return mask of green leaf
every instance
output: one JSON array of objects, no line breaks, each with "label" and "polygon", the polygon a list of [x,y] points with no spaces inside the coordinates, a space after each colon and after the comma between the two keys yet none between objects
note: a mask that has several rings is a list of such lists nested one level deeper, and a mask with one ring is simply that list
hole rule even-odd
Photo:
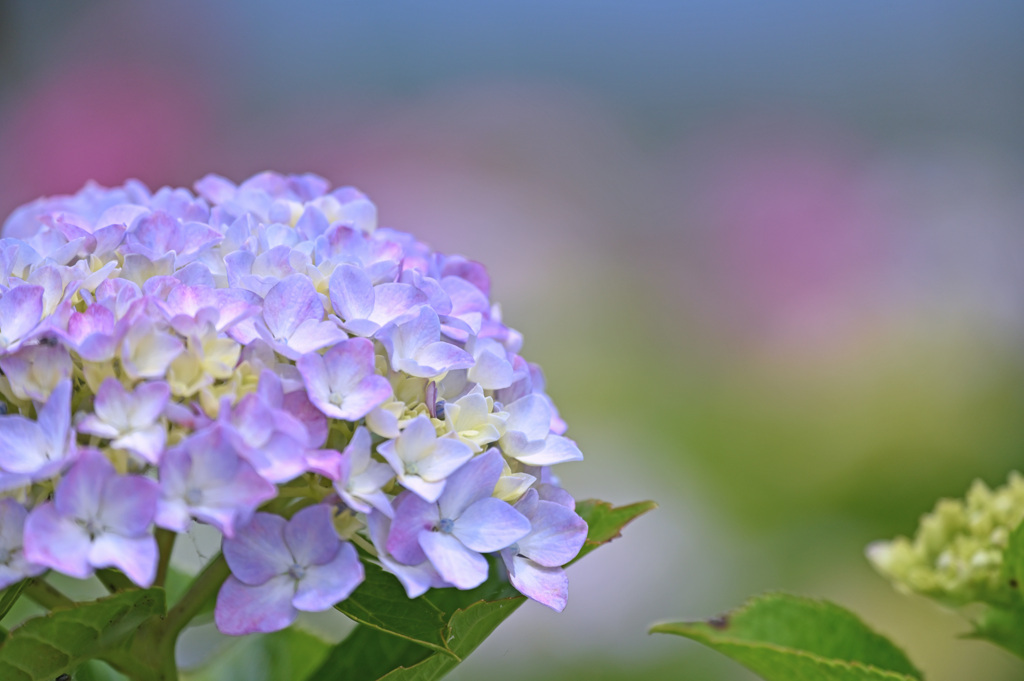
[{"label": "green leaf", "polygon": [[396,577],[376,565],[365,562],[365,580],[348,598],[334,607],[358,623],[392,634],[443,653],[449,653],[444,634],[446,624],[445,613],[427,598],[410,599]]},{"label": "green leaf", "polygon": [[653,626],[651,632],[676,634],[702,643],[732,658],[770,681],[920,681],[923,677],[901,650],[883,636],[871,630],[850,611],[831,603],[781,594],[771,594],[756,598],[731,614],[704,622],[667,623]]},{"label": "green leaf", "polygon": [[611,541],[621,536],[620,532],[623,527],[644,513],[657,508],[657,503],[650,501],[640,502],[620,507],[614,507],[608,502],[596,500],[586,500],[577,503],[575,511],[588,523],[588,537],[580,552],[570,565],[598,547]]},{"label": "green leaf", "polygon": [[1020,657],[1024,657],[1024,638],[1020,635],[1024,630],[1024,597],[1021,592],[1024,587],[1024,523],[1020,523],[1011,534],[1007,547],[1003,554],[1002,578],[1009,584],[1013,598],[1004,604],[987,606],[972,622],[974,630],[963,637],[988,641]]},{"label": "green leaf", "polygon": [[2,596],[0,596],[0,620],[2,620],[16,603],[27,584],[28,580],[24,579],[10,586],[2,592]]},{"label": "green leaf", "polygon": [[151,616],[164,614],[164,594],[162,589],[130,591],[95,601],[80,604],[73,608],[57,610],[47,615],[31,619],[12,631],[0,648],[0,679],[7,681],[51,681],[62,673],[72,671],[86,660],[98,657],[129,639],[140,624]]},{"label": "green leaf", "polygon": [[[440,678],[456,666],[484,640],[487,636],[526,599],[496,574],[497,570],[492,566],[492,578],[474,590],[462,591],[452,588],[432,590],[417,599],[409,600],[403,589],[401,595],[405,604],[417,612],[430,612],[429,622],[439,618],[443,626],[434,633],[442,646],[428,644],[405,635],[398,635],[380,627],[361,624],[333,650],[321,667],[307,678],[311,681],[376,681],[380,679],[391,681],[427,681]],[[401,620],[407,631],[415,628],[410,621]],[[398,582],[392,575],[383,573],[386,577]]]},{"label": "green leaf", "polygon": [[1021,635],[1024,630],[1024,611],[1017,609],[986,607],[979,616],[973,620],[974,630],[963,637],[967,638],[988,641],[1020,657],[1024,657],[1024,640]]},{"label": "green leaf", "polygon": [[[366,564],[366,581],[346,600],[335,606],[360,625],[334,649],[318,670],[307,678],[311,681],[432,681],[445,675],[474,650],[525,600],[506,580],[497,560],[492,558],[491,577],[481,586],[471,590],[434,589],[416,599],[409,599],[397,579],[376,565]],[[576,510],[589,525],[588,538],[581,555],[619,536],[622,527],[656,505],[649,501],[616,509],[606,502],[586,501],[578,504]]]}]

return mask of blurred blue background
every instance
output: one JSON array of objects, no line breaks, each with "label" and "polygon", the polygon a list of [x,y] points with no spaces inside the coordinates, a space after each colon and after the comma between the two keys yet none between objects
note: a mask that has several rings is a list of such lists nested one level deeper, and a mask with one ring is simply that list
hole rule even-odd
[{"label": "blurred blue background", "polygon": [[414,232],[438,248],[487,263],[507,322],[526,333],[525,356],[545,366],[549,388],[588,459],[559,472],[574,494],[622,503],[651,498],[662,506],[627,529],[624,537],[571,569],[571,604],[561,616],[529,603],[454,674],[452,679],[752,679],[742,668],[686,641],[644,633],[655,620],[706,618],[732,608],[757,591],[783,589],[836,600],[903,644],[932,681],[1020,679],[1021,664],[994,648],[951,638],[968,627],[960,618],[920,599],[899,596],[865,564],[863,547],[872,540],[910,532],[939,495],[960,496],[975,476],[997,485],[1022,460],[1024,391],[1024,4],[1010,1],[720,2],[296,2],[179,0],[173,3],[20,1],[0,3],[0,215],[39,195],[77,191],[88,178],[111,185],[136,176],[152,186],[186,185],[211,171],[239,180],[264,169],[319,172],[336,184],[355,184],[378,203],[383,224]]}]

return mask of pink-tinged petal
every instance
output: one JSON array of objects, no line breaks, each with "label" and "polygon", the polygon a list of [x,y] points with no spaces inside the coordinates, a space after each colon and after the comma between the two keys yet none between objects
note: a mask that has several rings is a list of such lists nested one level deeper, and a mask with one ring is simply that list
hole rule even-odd
[{"label": "pink-tinged petal", "polygon": [[543,440],[550,431],[551,413],[549,404],[542,396],[535,394],[529,394],[510,404],[505,405],[504,409],[509,415],[506,425],[506,432],[515,431],[523,433],[529,441]]},{"label": "pink-tinged petal", "polygon": [[470,589],[480,585],[486,580],[488,571],[488,562],[481,554],[466,547],[454,536],[440,532],[422,532],[419,536],[419,543],[424,553],[443,579],[460,589]]},{"label": "pink-tinged petal", "polygon": [[268,292],[264,300],[264,319],[272,335],[278,339],[287,339],[297,330],[302,323],[311,320],[319,323],[324,317],[323,305],[310,279],[304,275],[296,274],[283,279]]},{"label": "pink-tinged petal", "polygon": [[371,280],[362,269],[348,264],[342,264],[333,271],[329,280],[329,295],[336,314],[344,321],[368,319],[374,310],[375,293]]},{"label": "pink-tinged petal", "polygon": [[450,370],[465,369],[473,366],[474,360],[472,356],[464,350],[443,341],[438,341],[424,346],[414,354],[413,358],[420,367],[414,375],[424,377],[433,377]]},{"label": "pink-tinged petal", "polygon": [[281,353],[292,359],[296,359],[302,355],[330,346],[345,340],[349,336],[333,321],[319,321],[310,319],[301,323],[287,340],[285,350]]},{"label": "pink-tinged petal", "polygon": [[0,469],[11,473],[32,474],[46,463],[47,439],[37,422],[31,421],[19,415],[0,417]]},{"label": "pink-tinged petal", "polygon": [[23,346],[17,353],[0,358],[0,372],[6,374],[9,380],[11,390],[19,399],[31,399],[37,402],[44,402],[49,400],[51,394],[60,382],[69,380],[74,368],[69,352],[61,345],[38,344]]},{"label": "pink-tinged petal", "polygon": [[421,414],[409,422],[395,443],[395,447],[401,460],[405,462],[417,461],[430,452],[437,439],[436,431],[430,419]]},{"label": "pink-tinged petal", "polygon": [[157,512],[154,519],[155,524],[159,527],[182,533],[187,531],[192,518],[189,508],[182,499],[161,497],[157,503]]},{"label": "pink-tinged petal", "polygon": [[133,325],[127,331],[122,345],[121,354],[122,364],[127,374],[133,379],[160,378],[164,377],[170,364],[184,349],[184,343],[173,335],[159,330],[152,323],[144,321]]},{"label": "pink-tinged petal", "polygon": [[311,471],[322,475],[330,480],[335,481],[341,476],[341,454],[334,450],[323,450],[309,450],[305,452],[303,456],[306,468]]},{"label": "pink-tinged petal", "polygon": [[85,414],[76,424],[76,430],[80,433],[84,433],[98,436],[104,438],[117,438],[120,433],[118,429],[101,420],[94,414]]},{"label": "pink-tinged petal", "polygon": [[415,475],[407,475],[400,472],[397,476],[398,481],[406,488],[424,500],[430,502],[436,502],[443,492],[446,485],[446,480],[434,481],[435,482],[425,480]]},{"label": "pink-tinged petal", "polygon": [[6,347],[10,347],[17,341],[24,339],[40,322],[43,312],[43,298],[44,290],[42,286],[22,285],[10,289],[0,297],[0,353]]},{"label": "pink-tinged petal", "polygon": [[421,563],[416,565],[405,565],[387,556],[381,556],[379,560],[385,569],[395,575],[406,591],[409,598],[416,598],[432,588],[440,588],[452,586],[443,580],[430,562],[425,560]]},{"label": "pink-tinged petal", "polygon": [[367,517],[367,524],[372,541],[377,549],[380,562],[385,570],[395,575],[405,589],[409,598],[415,598],[421,595],[431,588],[442,588],[450,585],[445,582],[430,563],[424,559],[421,563],[414,565],[405,565],[393,559],[387,552],[384,546],[390,529],[390,518],[381,513],[369,513]]},{"label": "pink-tinged petal", "polygon": [[547,483],[542,483],[535,487],[540,500],[549,501],[558,504],[571,510],[575,509],[576,502],[570,493],[555,484]]},{"label": "pink-tinged petal", "polygon": [[283,530],[285,543],[297,563],[304,566],[325,564],[333,560],[337,554],[341,543],[333,523],[333,509],[327,505],[319,504],[301,510],[292,517]]},{"label": "pink-tinged petal", "polygon": [[131,426],[138,428],[146,427],[154,423],[159,417],[170,398],[171,393],[169,385],[162,381],[156,381],[140,384],[133,392],[133,403],[131,412]]},{"label": "pink-tinged petal", "polygon": [[357,338],[340,343],[333,347],[323,356],[324,364],[332,390],[336,392],[348,392],[354,389],[365,376],[374,372],[374,347],[372,342],[364,338]]},{"label": "pink-tinged petal", "polygon": [[[167,433],[165,427],[159,424],[155,424],[147,428],[133,432],[123,437],[112,439],[111,447],[129,450],[154,465],[158,465],[165,446]],[[80,424],[79,431],[83,430]],[[94,433],[102,436],[102,433]]]},{"label": "pink-tinged petal", "polygon": [[294,561],[285,543],[284,532],[287,521],[283,518],[274,514],[256,513],[248,524],[239,528],[235,536],[224,540],[222,548],[224,556],[235,577],[245,584],[254,585],[262,584],[277,575],[285,574]]},{"label": "pink-tinged petal", "polygon": [[0,588],[4,588],[26,577],[38,575],[46,570],[45,566],[32,563],[25,558],[23,549],[24,527],[27,512],[25,508],[11,498],[0,499],[0,551],[6,556],[6,560],[0,564]]},{"label": "pink-tinged petal", "polygon": [[117,378],[107,377],[102,383],[96,393],[94,404],[94,413],[106,423],[127,426],[128,416],[134,404],[132,396]]},{"label": "pink-tinged petal", "polygon": [[97,517],[108,530],[127,536],[137,536],[145,533],[152,522],[156,512],[156,502],[159,495],[159,486],[154,480],[137,475],[110,477],[102,489],[102,503]]},{"label": "pink-tinged petal", "polygon": [[438,438],[429,457],[418,463],[419,476],[428,481],[440,481],[446,479],[473,457],[473,450],[463,442],[452,438]]},{"label": "pink-tinged petal", "polygon": [[419,309],[419,314],[411,320],[399,325],[398,330],[402,345],[410,355],[426,345],[439,341],[440,333],[440,322],[438,316],[431,308],[425,306]]},{"label": "pink-tinged petal", "polygon": [[64,476],[57,488],[54,500],[57,511],[64,516],[88,519],[99,517],[102,506],[102,489],[117,475],[114,467],[105,456],[94,450],[85,450],[77,461]]},{"label": "pink-tinged petal", "polygon": [[228,577],[218,594],[214,615],[215,623],[221,632],[228,635],[240,635],[260,632],[264,633],[276,631],[286,628],[294,621],[298,611],[291,604],[294,591],[294,580],[284,575],[279,575],[259,585],[252,586],[244,584],[234,577]]},{"label": "pink-tinged petal", "polygon": [[568,578],[563,569],[556,567],[543,567],[522,556],[513,556],[510,566],[506,559],[506,564],[509,568],[509,577],[512,585],[524,595],[556,611],[561,612],[567,604],[568,589]]},{"label": "pink-tinged petal", "polygon": [[95,538],[90,549],[88,559],[91,565],[98,568],[113,566],[123,571],[134,583],[143,588],[151,586],[155,578],[158,551],[155,539],[152,535],[129,537],[111,533],[104,533]]},{"label": "pink-tinged petal", "polygon": [[554,502],[539,500],[534,511],[529,516],[532,527],[530,534],[518,541],[518,553],[545,567],[558,567],[567,563],[576,556],[586,540],[588,528],[586,522],[571,510]]},{"label": "pink-tinged petal", "polygon": [[198,194],[215,205],[223,204],[231,200],[235,196],[236,190],[236,186],[224,177],[214,174],[208,174],[192,185]]},{"label": "pink-tinged petal", "polygon": [[375,433],[390,440],[397,438],[400,434],[398,418],[392,412],[382,408],[376,408],[367,414],[366,419],[367,427]]},{"label": "pink-tinged petal", "polygon": [[479,500],[491,497],[503,470],[503,458],[497,450],[492,449],[464,463],[450,478],[450,487],[439,501],[439,511],[442,517],[454,519],[460,517],[464,511]]},{"label": "pink-tinged petal", "polygon": [[347,542],[343,542],[332,560],[325,564],[314,564],[306,568],[303,578],[299,580],[298,587],[292,602],[297,609],[305,611],[322,611],[347,598],[364,579],[364,568],[354,547]]},{"label": "pink-tinged petal", "polygon": [[0,501],[0,550],[5,549],[11,551],[14,547],[18,547],[22,544],[24,523],[28,512],[23,506],[13,499],[3,497]]},{"label": "pink-tinged petal", "polygon": [[511,545],[528,534],[531,528],[530,521],[506,502],[489,497],[478,501],[465,510],[454,522],[452,534],[470,549],[484,553],[498,551]]},{"label": "pink-tinged petal", "polygon": [[385,283],[377,286],[373,289],[374,299],[372,314],[366,315],[368,319],[382,326],[412,312],[416,307],[426,305],[429,301],[424,293],[412,285],[400,283]]},{"label": "pink-tinged petal", "polygon": [[71,423],[71,398],[72,388],[70,379],[65,379],[58,382],[46,403],[38,414],[37,421],[42,429],[46,432],[52,445],[64,449]]},{"label": "pink-tinged petal", "polygon": [[323,356],[315,353],[309,353],[298,358],[296,364],[304,383],[310,400],[321,410],[325,408],[329,409],[334,408],[329,399],[331,394],[329,377]]},{"label": "pink-tinged petal", "polygon": [[477,355],[474,365],[469,369],[468,378],[487,390],[493,390],[505,388],[512,384],[513,376],[513,369],[511,363],[505,358],[488,351],[484,351]]},{"label": "pink-tinged petal", "polygon": [[382,376],[373,375],[365,377],[350,394],[346,395],[338,409],[340,416],[336,417],[348,421],[356,421],[365,417],[368,413],[388,400],[392,393],[391,384]]},{"label": "pink-tinged petal", "polygon": [[556,464],[582,460],[583,456],[576,443],[565,437],[551,434],[547,437],[542,448],[538,451],[527,454],[515,455],[515,458],[525,464],[533,466],[550,466]]},{"label": "pink-tinged petal", "polygon": [[232,480],[223,486],[208,488],[205,493],[205,503],[193,509],[195,517],[214,524],[228,537],[233,536],[235,526],[245,522],[260,504],[276,496],[277,488],[273,484],[262,478],[248,462],[238,459],[238,471]]},{"label": "pink-tinged petal", "polygon": [[321,211],[314,206],[307,206],[300,217],[295,224],[295,229],[307,239],[312,240],[324,233],[329,227],[330,223]]},{"label": "pink-tinged petal", "polygon": [[35,508],[28,516],[25,523],[24,551],[26,559],[33,563],[55,569],[67,575],[83,579],[91,575],[93,570],[88,561],[88,557],[91,541],[86,531],[72,519],[61,515],[52,503],[47,503]]},{"label": "pink-tinged petal", "polygon": [[426,558],[418,542],[419,533],[432,531],[438,522],[439,518],[436,504],[425,501],[413,493],[405,493],[397,498],[394,507],[394,514],[386,542],[386,550],[400,562],[409,565],[415,565],[423,562]]}]

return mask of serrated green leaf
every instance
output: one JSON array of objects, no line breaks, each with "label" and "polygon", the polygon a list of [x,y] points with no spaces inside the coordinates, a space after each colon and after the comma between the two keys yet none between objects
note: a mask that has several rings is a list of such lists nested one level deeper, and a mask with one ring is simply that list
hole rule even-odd
[{"label": "serrated green leaf", "polygon": [[365,625],[359,625],[340,643],[334,647],[318,669],[305,678],[309,681],[378,681],[395,668],[410,667],[433,655],[441,655],[424,646]]},{"label": "serrated green leaf", "polygon": [[596,500],[586,500],[577,503],[575,511],[588,523],[588,537],[580,552],[570,565],[598,547],[620,537],[622,528],[644,513],[657,508],[657,503],[650,501],[640,502],[620,507],[615,507],[608,502]]},{"label": "serrated green leaf", "polygon": [[515,598],[476,602],[464,610],[458,610],[452,615],[449,628],[451,639],[450,646],[457,657],[434,654],[409,667],[399,667],[382,677],[380,681],[435,681],[442,678],[480,645],[494,630],[503,621],[522,604],[525,598],[520,596]]},{"label": "serrated green leaf", "polygon": [[651,632],[676,634],[700,642],[734,659],[769,681],[920,681],[923,677],[900,649],[883,636],[870,629],[853,613],[833,603],[780,594],[757,597],[733,613],[704,622],[667,623],[653,626]]},{"label": "serrated green leaf", "polygon": [[130,637],[142,622],[155,615],[163,615],[165,610],[163,589],[129,591],[99,600],[80,604],[73,608],[54,611],[47,615],[31,619],[11,632],[0,648],[0,679],[7,681],[51,681],[62,673],[72,671],[84,661],[101,656],[104,652],[118,646]]},{"label": "serrated green leaf", "polygon": [[425,598],[410,599],[396,577],[376,565],[366,562],[364,582],[345,600],[334,606],[356,622],[409,640],[413,642],[449,654],[444,635],[446,621],[443,611]]},{"label": "serrated green leaf", "polygon": [[[375,565],[367,564],[367,579],[351,597],[335,606],[360,624],[347,638],[335,647],[320,668],[308,677],[309,681],[433,681],[444,676],[482,643],[525,599],[500,574],[492,559],[491,577],[480,587],[463,592],[453,588],[431,590],[419,598],[410,600],[396,578]],[[581,555],[617,537],[622,527],[656,505],[649,501],[616,509],[606,502],[588,501],[578,503],[576,511],[588,522],[588,541]]]}]

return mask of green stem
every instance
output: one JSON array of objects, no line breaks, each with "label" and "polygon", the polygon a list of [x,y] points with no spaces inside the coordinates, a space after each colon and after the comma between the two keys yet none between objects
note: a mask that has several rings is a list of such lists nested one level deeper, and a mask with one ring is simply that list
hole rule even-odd
[{"label": "green stem", "polygon": [[156,532],[156,539],[159,551],[159,558],[155,581],[155,585],[162,587],[165,585],[169,567],[170,559],[177,533],[159,527]]},{"label": "green stem", "polygon": [[136,588],[135,584],[122,573],[116,570],[106,568],[96,570],[96,575],[99,580],[110,593],[116,593],[130,589]]},{"label": "green stem", "polygon": [[25,595],[38,604],[50,610],[58,608],[71,608],[75,607],[76,603],[66,596],[51,585],[39,578],[30,579],[24,590]]},{"label": "green stem", "polygon": [[195,579],[189,589],[173,608],[171,608],[163,622],[164,637],[174,640],[180,632],[189,622],[217,592],[230,573],[228,566],[222,554],[218,554]]},{"label": "green stem", "polygon": [[222,555],[218,554],[193,581],[189,589],[174,607],[170,609],[165,617],[154,617],[142,624],[128,647],[108,654],[104,658],[113,666],[134,681],[179,681],[174,652],[178,635],[215,595],[231,571]]},{"label": "green stem", "polygon": [[20,597],[29,580],[26,579],[12,585],[5,590],[0,598],[0,621],[4,618]]}]

